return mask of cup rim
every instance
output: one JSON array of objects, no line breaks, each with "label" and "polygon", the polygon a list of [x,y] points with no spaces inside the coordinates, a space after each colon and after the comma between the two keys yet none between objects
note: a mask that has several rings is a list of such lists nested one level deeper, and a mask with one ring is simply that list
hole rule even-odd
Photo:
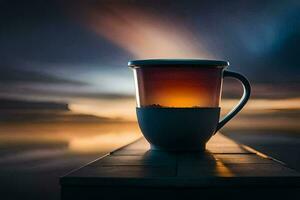
[{"label": "cup rim", "polygon": [[144,59],[142,60],[132,60],[128,62],[128,67],[132,68],[151,67],[200,67],[211,67],[224,68],[228,66],[229,66],[229,62],[221,60],[216,60],[196,59]]}]

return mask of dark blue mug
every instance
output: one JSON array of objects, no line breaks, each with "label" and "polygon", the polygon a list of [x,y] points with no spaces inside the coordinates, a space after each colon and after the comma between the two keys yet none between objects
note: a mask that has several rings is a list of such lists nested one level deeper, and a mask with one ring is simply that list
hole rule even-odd
[{"label": "dark blue mug", "polygon": [[[204,151],[207,141],[242,109],[250,97],[251,89],[249,82],[244,76],[238,73],[225,70],[229,63],[225,61],[192,59],[152,59],[150,60],[136,60],[128,62],[128,66],[132,68],[134,72],[136,91],[137,106],[136,110],[139,125],[142,132],[153,150],[176,151]],[[244,90],[243,96],[237,106],[220,121],[220,109],[219,104],[223,79],[223,77],[231,77],[237,79],[242,83]]]}]

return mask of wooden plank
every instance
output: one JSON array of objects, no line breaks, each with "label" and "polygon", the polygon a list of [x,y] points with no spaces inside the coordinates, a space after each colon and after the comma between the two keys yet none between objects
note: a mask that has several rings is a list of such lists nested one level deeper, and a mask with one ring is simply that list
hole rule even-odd
[{"label": "wooden plank", "polygon": [[144,155],[121,155],[123,156],[118,155],[108,156],[104,158],[99,162],[95,162],[90,164],[89,166],[96,166],[94,167],[103,166],[153,166],[165,166],[170,165],[175,166],[176,164],[176,158],[174,157],[160,154],[156,154],[152,153],[152,154],[147,153]]},{"label": "wooden plank", "polygon": [[[271,191],[279,197],[284,188],[288,186],[287,191],[291,194],[299,192],[300,184],[300,173],[271,158],[261,153],[247,147],[239,144],[220,134],[216,134],[207,145],[207,151],[203,153],[192,152],[180,153],[156,151],[151,151],[149,145],[145,139],[141,139],[111,153],[107,156],[89,164],[61,178],[62,194],[62,199],[86,199],[79,196],[86,197],[91,194],[93,198],[98,197],[98,193],[106,194],[107,190],[115,193],[108,196],[112,199],[118,199],[123,195],[128,195],[137,199],[142,197],[138,191],[142,191],[150,197],[157,192],[159,196],[165,194],[176,196],[177,195],[183,195],[187,192],[206,196],[213,187],[222,194],[229,194],[237,188],[246,189],[249,193],[254,188],[263,188],[266,190],[258,190],[256,194],[267,195],[266,191]],[[196,188],[194,191],[189,188]],[[124,186],[128,190],[123,190]]]},{"label": "wooden plank", "polygon": [[213,154],[250,154],[253,153],[246,150],[240,145],[226,137],[221,134],[216,134],[208,142],[206,147],[207,151]]},{"label": "wooden plank", "polygon": [[125,166],[117,165],[113,165],[109,166],[100,166],[96,167],[92,166],[88,166],[77,171],[73,173],[73,176],[78,177],[130,177],[139,178],[160,177],[166,177],[175,176],[176,172],[175,167],[163,166],[152,166],[146,165],[142,167],[140,166],[133,165],[129,166],[123,165]]}]

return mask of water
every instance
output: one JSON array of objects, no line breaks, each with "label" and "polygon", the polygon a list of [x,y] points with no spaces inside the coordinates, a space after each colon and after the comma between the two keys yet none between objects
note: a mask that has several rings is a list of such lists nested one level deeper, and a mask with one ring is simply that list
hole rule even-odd
[{"label": "water", "polygon": [[[79,167],[103,155],[140,137],[141,136],[136,122],[126,123],[116,122],[112,123],[108,121],[99,122],[87,121],[61,121],[57,120],[52,122],[42,121],[37,121],[33,122],[25,121],[0,123],[0,190],[2,199],[59,199],[60,194],[59,177],[74,169]],[[293,168],[300,170],[300,153],[299,112],[291,111],[283,113],[266,112],[265,114],[258,114],[240,115],[222,129],[224,134],[238,141],[275,158],[283,161]]]},{"label": "water", "polygon": [[6,199],[59,199],[59,177],[74,169],[79,167],[99,157],[140,137],[136,123],[57,123],[23,123],[12,123],[0,124],[0,172],[1,198]]}]

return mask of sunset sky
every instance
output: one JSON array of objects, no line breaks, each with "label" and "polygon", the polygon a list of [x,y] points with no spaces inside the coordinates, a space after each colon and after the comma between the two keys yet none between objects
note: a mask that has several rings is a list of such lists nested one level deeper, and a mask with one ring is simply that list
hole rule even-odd
[{"label": "sunset sky", "polygon": [[[19,99],[24,99],[32,101],[56,101],[68,103],[71,110],[113,117],[130,117],[134,111],[134,89],[133,76],[131,70],[127,68],[127,62],[132,59],[163,58],[189,58],[218,59],[230,61],[230,70],[241,72],[247,76],[253,85],[253,99],[274,100],[271,104],[267,103],[264,105],[275,105],[279,108],[294,105],[292,108],[299,109],[300,71],[299,47],[300,29],[299,13],[300,5],[298,0],[278,1],[217,1],[177,1],[116,1],[48,1],[0,1],[0,98]],[[229,98],[238,98],[240,91],[238,83],[229,83],[224,85],[224,97]],[[283,103],[282,98],[290,101]]]},{"label": "sunset sky", "polygon": [[[153,0],[0,0],[0,173],[1,199],[61,199],[59,178],[71,171],[138,139],[143,136],[136,119],[136,105],[133,69],[128,68],[128,61],[137,59],[166,58],[186,59],[190,58],[224,60],[230,63],[229,70],[241,73],[249,79],[252,87],[252,95],[244,108],[220,130],[219,138],[227,137],[249,149],[253,149],[285,163],[285,167],[300,171],[300,122],[300,0],[295,0]],[[220,103],[218,93],[220,84],[213,73],[196,73],[192,70],[181,71],[175,75],[172,67],[172,75],[158,71],[156,75],[150,70],[151,76],[141,87],[147,86],[147,93],[140,100],[141,106],[190,107],[214,107],[221,106],[220,120],[238,103],[243,91],[242,85],[235,80],[225,79],[222,88],[222,99]],[[184,142],[191,132],[185,131],[178,143]],[[190,120],[200,124],[207,121],[196,117]],[[225,163],[220,162],[224,173],[228,173]],[[227,143],[222,141],[218,147],[221,151]],[[166,77],[164,84],[160,84],[162,77]],[[173,137],[173,132],[169,131],[165,133]]]}]

